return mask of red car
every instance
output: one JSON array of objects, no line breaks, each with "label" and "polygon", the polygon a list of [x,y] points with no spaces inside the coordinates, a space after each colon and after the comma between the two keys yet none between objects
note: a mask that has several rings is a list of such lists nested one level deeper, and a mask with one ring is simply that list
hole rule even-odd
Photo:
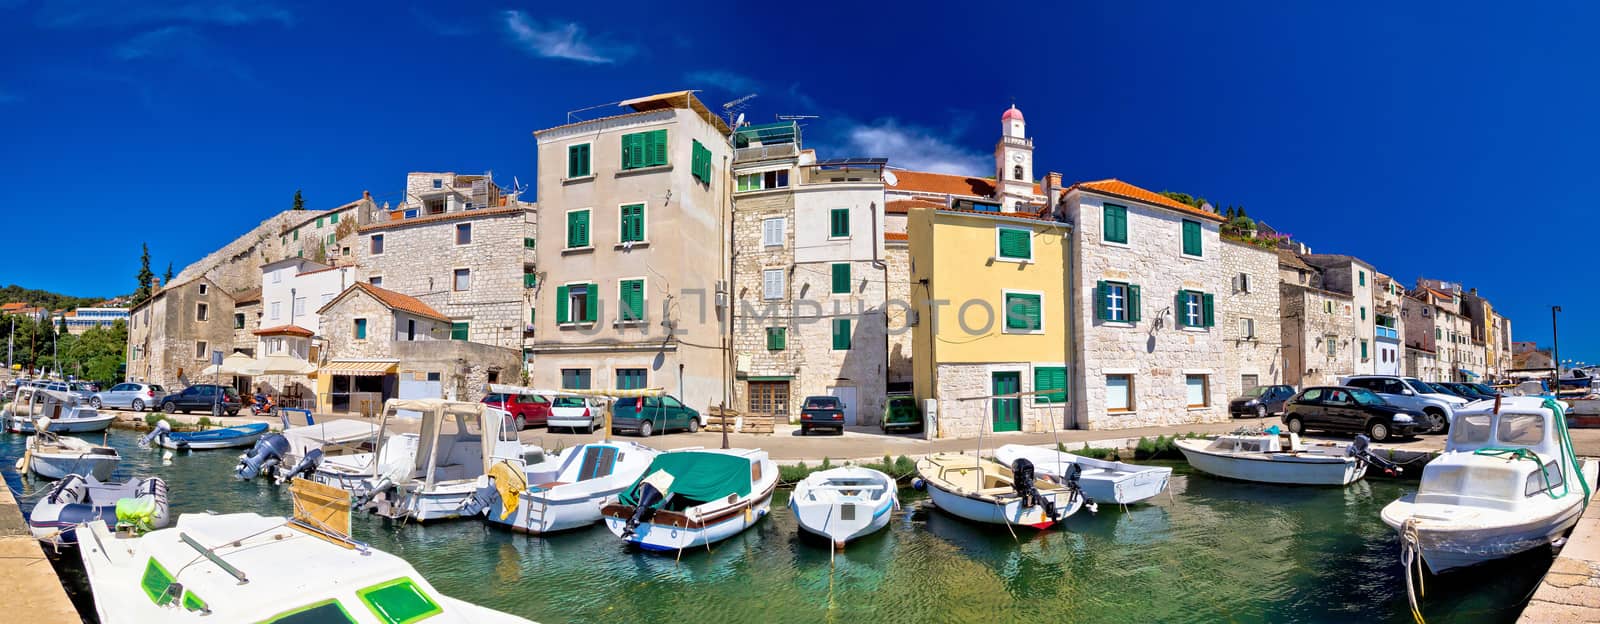
[{"label": "red car", "polygon": [[551,406],[549,401],[544,397],[536,395],[512,395],[496,393],[491,393],[482,400],[484,404],[502,409],[510,413],[516,420],[517,429],[521,430],[531,426],[546,426],[551,413]]}]

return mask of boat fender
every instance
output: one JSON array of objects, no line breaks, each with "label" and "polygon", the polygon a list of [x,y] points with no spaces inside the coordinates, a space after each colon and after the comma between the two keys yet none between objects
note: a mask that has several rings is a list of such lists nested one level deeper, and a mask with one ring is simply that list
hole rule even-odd
[{"label": "boat fender", "polygon": [[648,481],[639,483],[638,498],[634,513],[628,519],[621,537],[626,538],[633,535],[637,526],[643,522],[653,518],[655,511],[655,505],[659,504],[664,498],[663,493]]},{"label": "boat fender", "polygon": [[926,481],[919,477],[920,478],[914,478],[911,482],[912,488],[917,491],[926,491]]},{"label": "boat fender", "polygon": [[171,432],[171,426],[168,421],[164,420],[158,420],[152,430],[148,433],[140,440],[139,444],[141,448],[149,448],[151,444],[158,438],[166,435]]},{"label": "boat fender", "polygon": [[[1047,517],[1054,521],[1059,520],[1057,509],[1052,499],[1044,498],[1037,488],[1034,464],[1026,458],[1018,458],[1013,464],[1013,491],[1020,499],[1024,508],[1042,506]],[[1070,480],[1076,483],[1076,475],[1071,475]],[[1078,469],[1078,464],[1071,464],[1072,468]]]},{"label": "boat fender", "polygon": [[281,483],[290,481],[297,477],[303,476],[309,478],[320,465],[320,463],[324,456],[324,451],[321,449],[311,449],[294,467],[287,472],[281,474],[278,480]]},{"label": "boat fender", "polygon": [[250,480],[263,473],[271,473],[276,469],[289,449],[288,439],[280,433],[273,433],[259,439],[253,447],[246,453],[242,455],[235,471],[236,477],[245,480]]}]

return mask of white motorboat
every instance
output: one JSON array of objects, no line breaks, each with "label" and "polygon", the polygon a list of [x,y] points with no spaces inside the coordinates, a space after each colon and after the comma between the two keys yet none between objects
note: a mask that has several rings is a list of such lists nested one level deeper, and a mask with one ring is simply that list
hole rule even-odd
[{"label": "white motorboat", "polygon": [[1403,547],[1419,554],[1429,570],[1438,573],[1524,552],[1556,541],[1576,523],[1587,504],[1596,475],[1596,462],[1578,463],[1566,431],[1564,410],[1554,401],[1539,397],[1511,397],[1502,399],[1497,412],[1493,404],[1458,413],[1444,452],[1426,465],[1417,491],[1387,505],[1381,513],[1383,521],[1400,532]]},{"label": "white motorboat", "polygon": [[1041,447],[1007,444],[996,449],[994,458],[1004,465],[1013,466],[1017,459],[1028,459],[1038,473],[1060,484],[1077,469],[1077,484],[1086,496],[1099,503],[1133,504],[1151,498],[1166,490],[1172,473],[1172,468],[1143,466],[1084,457]]},{"label": "white motorboat", "polygon": [[1373,463],[1386,470],[1399,471],[1393,464],[1368,452],[1368,438],[1359,434],[1353,443],[1318,442],[1306,444],[1293,432],[1284,437],[1275,432],[1235,432],[1210,440],[1201,438],[1176,440],[1175,444],[1194,468],[1206,473],[1235,480],[1292,485],[1346,485],[1362,478]]},{"label": "white motorboat", "polygon": [[[384,516],[427,521],[477,515],[483,510],[477,496],[480,477],[487,474],[492,458],[522,454],[531,464],[543,461],[543,450],[521,444],[512,430],[514,420],[505,412],[482,403],[427,399],[389,399],[380,422],[378,452],[322,457],[310,476],[314,481],[346,489],[362,507]],[[417,422],[418,432],[383,436],[387,428],[398,425],[401,419]],[[401,410],[421,415],[416,419],[398,415]]]},{"label": "white motorboat", "polygon": [[103,483],[91,476],[70,474],[55,483],[30,511],[28,521],[31,533],[41,541],[54,546],[76,545],[76,528],[95,520],[104,520],[110,527],[125,524],[134,529],[142,531],[165,527],[168,520],[166,483],[160,478],[131,479],[124,483]]},{"label": "white motorboat", "polygon": [[1059,484],[1027,474],[1014,474],[1013,470],[996,462],[972,456],[949,454],[936,454],[918,461],[917,470],[919,478],[912,484],[920,489],[926,489],[933,504],[945,512],[976,522],[1047,529],[1075,513],[1089,502],[1073,482]]},{"label": "white motorboat", "polygon": [[38,387],[23,387],[18,390],[15,398],[4,409],[4,427],[14,433],[30,434],[36,432],[35,421],[40,418],[51,418],[53,432],[60,433],[87,433],[107,430],[116,418],[114,414],[102,414],[81,401],[79,397],[71,393]]},{"label": "white motorboat", "polygon": [[187,432],[174,432],[168,420],[160,420],[152,430],[140,442],[141,446],[147,446],[152,443],[163,448],[188,451],[225,449],[251,446],[269,430],[268,423],[250,423],[228,427]]},{"label": "white motorboat", "polygon": [[52,430],[53,424],[47,417],[38,420],[39,432],[28,438],[23,458],[18,460],[17,467],[19,471],[32,473],[46,479],[61,479],[70,474],[79,474],[91,476],[100,481],[108,481],[121,456],[115,448],[93,444],[77,438],[57,436]]},{"label": "white motorboat", "polygon": [[354,419],[341,419],[286,428],[282,431],[265,435],[249,451],[242,455],[234,473],[238,478],[249,480],[263,474],[281,484],[295,476],[294,469],[308,470],[311,464],[302,467],[302,462],[314,454],[313,464],[322,457],[371,452],[377,441],[378,424]]},{"label": "white motorboat", "polygon": [[802,530],[826,538],[837,548],[844,548],[847,542],[873,533],[887,526],[893,509],[898,507],[897,482],[880,471],[859,467],[841,467],[812,473],[795,485],[789,504]]},{"label": "white motorboat", "polygon": [[729,449],[725,450],[680,450],[658,454],[640,479],[622,492],[617,503],[605,506],[602,511],[607,528],[626,542],[651,551],[679,552],[708,545],[737,535],[767,515],[778,479],[777,467],[763,450]]},{"label": "white motorboat", "polygon": [[102,624],[162,622],[334,622],[353,624],[392,624],[401,622],[456,623],[529,623],[524,619],[443,595],[403,559],[349,539],[349,505],[342,492],[300,481],[290,487],[296,495],[294,518],[266,517],[254,513],[181,515],[173,527],[130,538],[115,533],[102,521],[95,521],[80,530],[79,554],[93,595],[95,610]]},{"label": "white motorboat", "polygon": [[603,442],[579,445],[541,463],[528,465],[522,457],[496,457],[487,474],[485,486],[481,491],[486,521],[521,532],[540,534],[589,526],[601,520],[601,507],[616,502],[620,492],[638,480],[660,451],[632,442]]}]

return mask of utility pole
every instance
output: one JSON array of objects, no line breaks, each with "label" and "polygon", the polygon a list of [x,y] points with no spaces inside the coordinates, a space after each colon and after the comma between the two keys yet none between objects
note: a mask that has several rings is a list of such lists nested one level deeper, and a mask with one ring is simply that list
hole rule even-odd
[{"label": "utility pole", "polygon": [[1554,380],[1551,390],[1553,396],[1559,397],[1560,385],[1559,339],[1557,325],[1557,313],[1561,312],[1561,306],[1552,306],[1552,361],[1554,369]]},{"label": "utility pole", "polygon": [[727,404],[734,384],[731,378],[734,312],[735,308],[733,300],[733,259],[734,223],[729,182],[731,167],[729,160],[725,155],[724,160],[724,191],[718,193],[726,216],[722,221],[728,229],[726,253],[719,255],[727,261],[724,301],[726,330],[723,340],[724,351],[723,357],[724,396],[721,404],[722,418],[722,432],[721,449],[730,449],[728,428],[730,427]]},{"label": "utility pole", "polygon": [[9,371],[14,364],[14,337],[16,326],[16,315],[11,315],[11,330],[8,335],[7,356],[6,366]]}]

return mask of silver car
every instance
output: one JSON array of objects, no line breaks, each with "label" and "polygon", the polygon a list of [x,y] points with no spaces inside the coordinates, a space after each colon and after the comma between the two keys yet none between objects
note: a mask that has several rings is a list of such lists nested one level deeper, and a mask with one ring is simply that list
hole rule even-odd
[{"label": "silver car", "polygon": [[1415,378],[1384,375],[1361,375],[1346,377],[1340,380],[1341,385],[1364,388],[1379,394],[1385,401],[1402,408],[1422,413],[1430,431],[1437,433],[1447,432],[1454,419],[1455,410],[1468,402],[1458,397],[1442,393]]},{"label": "silver car", "polygon": [[94,394],[89,400],[90,405],[98,410],[103,407],[132,409],[134,411],[142,411],[156,408],[166,393],[160,385],[129,382],[118,384],[107,390]]}]

